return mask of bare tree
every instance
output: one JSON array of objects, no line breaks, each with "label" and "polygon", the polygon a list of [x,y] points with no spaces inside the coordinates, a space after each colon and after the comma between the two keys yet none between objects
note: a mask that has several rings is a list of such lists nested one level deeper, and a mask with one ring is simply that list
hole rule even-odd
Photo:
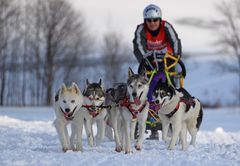
[{"label": "bare tree", "polygon": [[107,84],[111,85],[112,84],[120,81],[122,82],[124,75],[122,75],[124,67],[126,68],[126,72],[127,71],[126,64],[129,61],[130,57],[130,49],[124,44],[120,35],[121,34],[119,34],[112,32],[104,35],[104,42],[102,48],[102,54],[101,58],[102,58],[103,67],[105,75],[105,80],[107,80]]},{"label": "bare tree", "polygon": [[90,49],[89,44],[91,40],[86,28],[83,15],[75,10],[67,0],[26,0],[22,1],[12,0],[0,0],[0,105],[7,104],[24,105],[28,104],[33,105],[47,105],[51,103],[53,91],[53,87],[60,81],[70,79],[69,75],[73,70],[81,72],[79,69],[84,55],[88,54]]},{"label": "bare tree", "polygon": [[[16,33],[16,26],[18,17],[18,10],[15,4],[16,1],[12,0],[4,1],[6,0],[0,0],[0,105],[3,105],[6,101],[6,97],[10,95],[8,90],[7,89],[7,84],[9,81],[8,76],[7,78],[8,71],[10,67],[14,67],[15,66],[11,66],[16,63],[17,61],[16,57],[12,57],[16,55],[14,50],[13,49],[18,45],[17,40]],[[14,61],[15,63],[10,63]]]},{"label": "bare tree", "polygon": [[[187,25],[190,25],[201,28],[206,28],[212,30],[215,35],[214,36],[216,37],[215,46],[219,47],[220,48],[219,52],[224,54],[222,55],[226,56],[226,54],[227,54],[232,57],[233,61],[224,60],[224,56],[223,58],[218,64],[219,66],[222,70],[230,72],[235,73],[238,75],[239,79],[238,95],[239,103],[240,105],[240,30],[240,1],[238,0],[229,0],[231,1],[226,1],[220,2],[216,6],[216,8],[220,15],[218,17],[208,21],[197,18],[185,18],[178,21],[179,23]],[[233,62],[238,62],[234,65]]]},{"label": "bare tree", "polygon": [[[65,0],[36,0],[33,4],[29,9],[30,13],[33,12],[32,19],[31,19],[34,23],[33,32],[34,32],[32,37],[33,41],[35,60],[36,72],[38,81],[42,82],[46,92],[45,104],[50,104],[52,97],[54,81],[56,80],[57,72],[61,72],[62,78],[66,77],[72,69],[76,67],[82,55],[83,55],[89,50],[87,46],[89,39],[87,36],[86,30],[84,24],[84,20],[82,15],[74,10],[72,6]],[[40,95],[38,91],[36,95]]]},{"label": "bare tree", "polygon": [[232,0],[232,1],[228,3],[224,2],[220,5],[221,4],[217,5],[217,8],[221,15],[220,26],[216,27],[218,30],[218,41],[215,43],[222,47],[221,51],[230,55],[236,60],[233,61],[238,63],[235,65],[232,63],[226,63],[229,61],[221,61],[220,64],[222,68],[230,72],[236,73],[238,75],[239,79],[239,86],[238,91],[239,89],[238,95],[239,103],[240,105],[240,30],[240,1],[238,0]]}]

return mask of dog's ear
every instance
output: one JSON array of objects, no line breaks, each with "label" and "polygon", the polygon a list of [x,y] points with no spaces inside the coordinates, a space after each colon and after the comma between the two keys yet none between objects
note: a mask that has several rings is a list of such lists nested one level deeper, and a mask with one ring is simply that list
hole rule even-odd
[{"label": "dog's ear", "polygon": [[66,91],[67,87],[66,87],[65,83],[63,83],[60,90],[60,94],[61,94]]},{"label": "dog's ear", "polygon": [[75,82],[72,82],[72,88],[77,92],[75,93],[80,94],[81,92],[78,86]]},{"label": "dog's ear", "polygon": [[129,66],[128,74],[128,78],[133,77],[131,76],[135,74],[134,73],[130,67]]},{"label": "dog's ear", "polygon": [[114,88],[108,88],[106,91],[106,93],[112,93],[114,90]]},{"label": "dog's ear", "polygon": [[100,78],[99,83],[100,87],[104,90],[102,91],[105,91],[104,84],[104,82],[103,84],[101,79]]},{"label": "dog's ear", "polygon": [[144,67],[142,67],[139,73],[141,75],[145,77],[146,75],[146,68]]},{"label": "dog's ear", "polygon": [[172,94],[175,95],[176,95],[175,88],[174,87],[170,85],[169,88]]},{"label": "dog's ear", "polygon": [[141,71],[140,69],[140,75],[144,77],[145,81],[146,81],[148,86],[149,86],[151,81],[149,81],[149,79],[147,75],[147,71],[145,67],[142,67]]},{"label": "dog's ear", "polygon": [[89,84],[90,84],[88,79],[86,79],[86,85],[89,86]]}]

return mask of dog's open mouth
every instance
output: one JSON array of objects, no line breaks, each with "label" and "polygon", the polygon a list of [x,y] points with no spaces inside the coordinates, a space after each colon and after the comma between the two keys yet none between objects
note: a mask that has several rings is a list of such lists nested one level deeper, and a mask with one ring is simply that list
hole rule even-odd
[{"label": "dog's open mouth", "polygon": [[136,97],[135,99],[134,97],[134,104],[136,105],[140,105],[141,103],[140,98]]},{"label": "dog's open mouth", "polygon": [[161,103],[156,102],[150,103],[150,104],[149,108],[156,111],[159,111],[162,107],[165,101],[165,98],[164,101]]},{"label": "dog's open mouth", "polygon": [[64,109],[60,108],[63,113],[66,120],[73,120],[74,116],[73,115],[77,107],[77,106],[73,109],[74,110],[68,113],[62,110]]},{"label": "dog's open mouth", "polygon": [[167,100],[164,99],[162,103],[158,104],[157,105],[158,109],[157,107],[157,110],[160,110],[165,102]]}]

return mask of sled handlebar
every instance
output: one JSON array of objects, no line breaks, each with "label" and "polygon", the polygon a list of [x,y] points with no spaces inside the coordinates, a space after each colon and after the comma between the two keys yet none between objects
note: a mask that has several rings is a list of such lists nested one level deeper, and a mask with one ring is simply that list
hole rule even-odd
[{"label": "sled handlebar", "polygon": [[[167,52],[168,53],[164,54],[152,51],[152,52],[147,53],[147,54],[140,64],[138,70],[138,74],[141,71],[145,64],[150,65],[150,66],[152,69],[153,70],[159,70],[152,66],[151,65],[151,60],[158,61],[162,62],[164,66],[164,70],[172,76],[180,76],[184,78],[186,77],[186,69],[184,64],[180,58],[180,55],[173,55]],[[171,69],[175,67],[178,63],[181,68],[181,71],[179,72],[172,72]]]},{"label": "sled handlebar", "polygon": [[178,63],[180,66],[182,70],[181,69],[181,74],[185,79],[186,75],[186,69],[184,64],[181,59],[179,59]]}]

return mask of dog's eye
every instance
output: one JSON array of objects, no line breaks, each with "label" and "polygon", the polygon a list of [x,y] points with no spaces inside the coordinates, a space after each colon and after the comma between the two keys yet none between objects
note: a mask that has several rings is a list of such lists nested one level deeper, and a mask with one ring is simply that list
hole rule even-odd
[{"label": "dog's eye", "polygon": [[71,100],[71,103],[75,103],[75,100]]},{"label": "dog's eye", "polygon": [[158,95],[158,92],[156,91],[155,90],[153,94],[157,99]]},{"label": "dog's eye", "polygon": [[166,92],[165,91],[161,91],[160,94],[162,96],[166,96]]},{"label": "dog's eye", "polygon": [[133,88],[133,85],[130,85],[130,88]]},{"label": "dog's eye", "polygon": [[63,103],[66,103],[66,100],[63,100]]},{"label": "dog's eye", "polygon": [[142,84],[140,84],[139,83],[138,88],[141,88],[142,86]]}]

